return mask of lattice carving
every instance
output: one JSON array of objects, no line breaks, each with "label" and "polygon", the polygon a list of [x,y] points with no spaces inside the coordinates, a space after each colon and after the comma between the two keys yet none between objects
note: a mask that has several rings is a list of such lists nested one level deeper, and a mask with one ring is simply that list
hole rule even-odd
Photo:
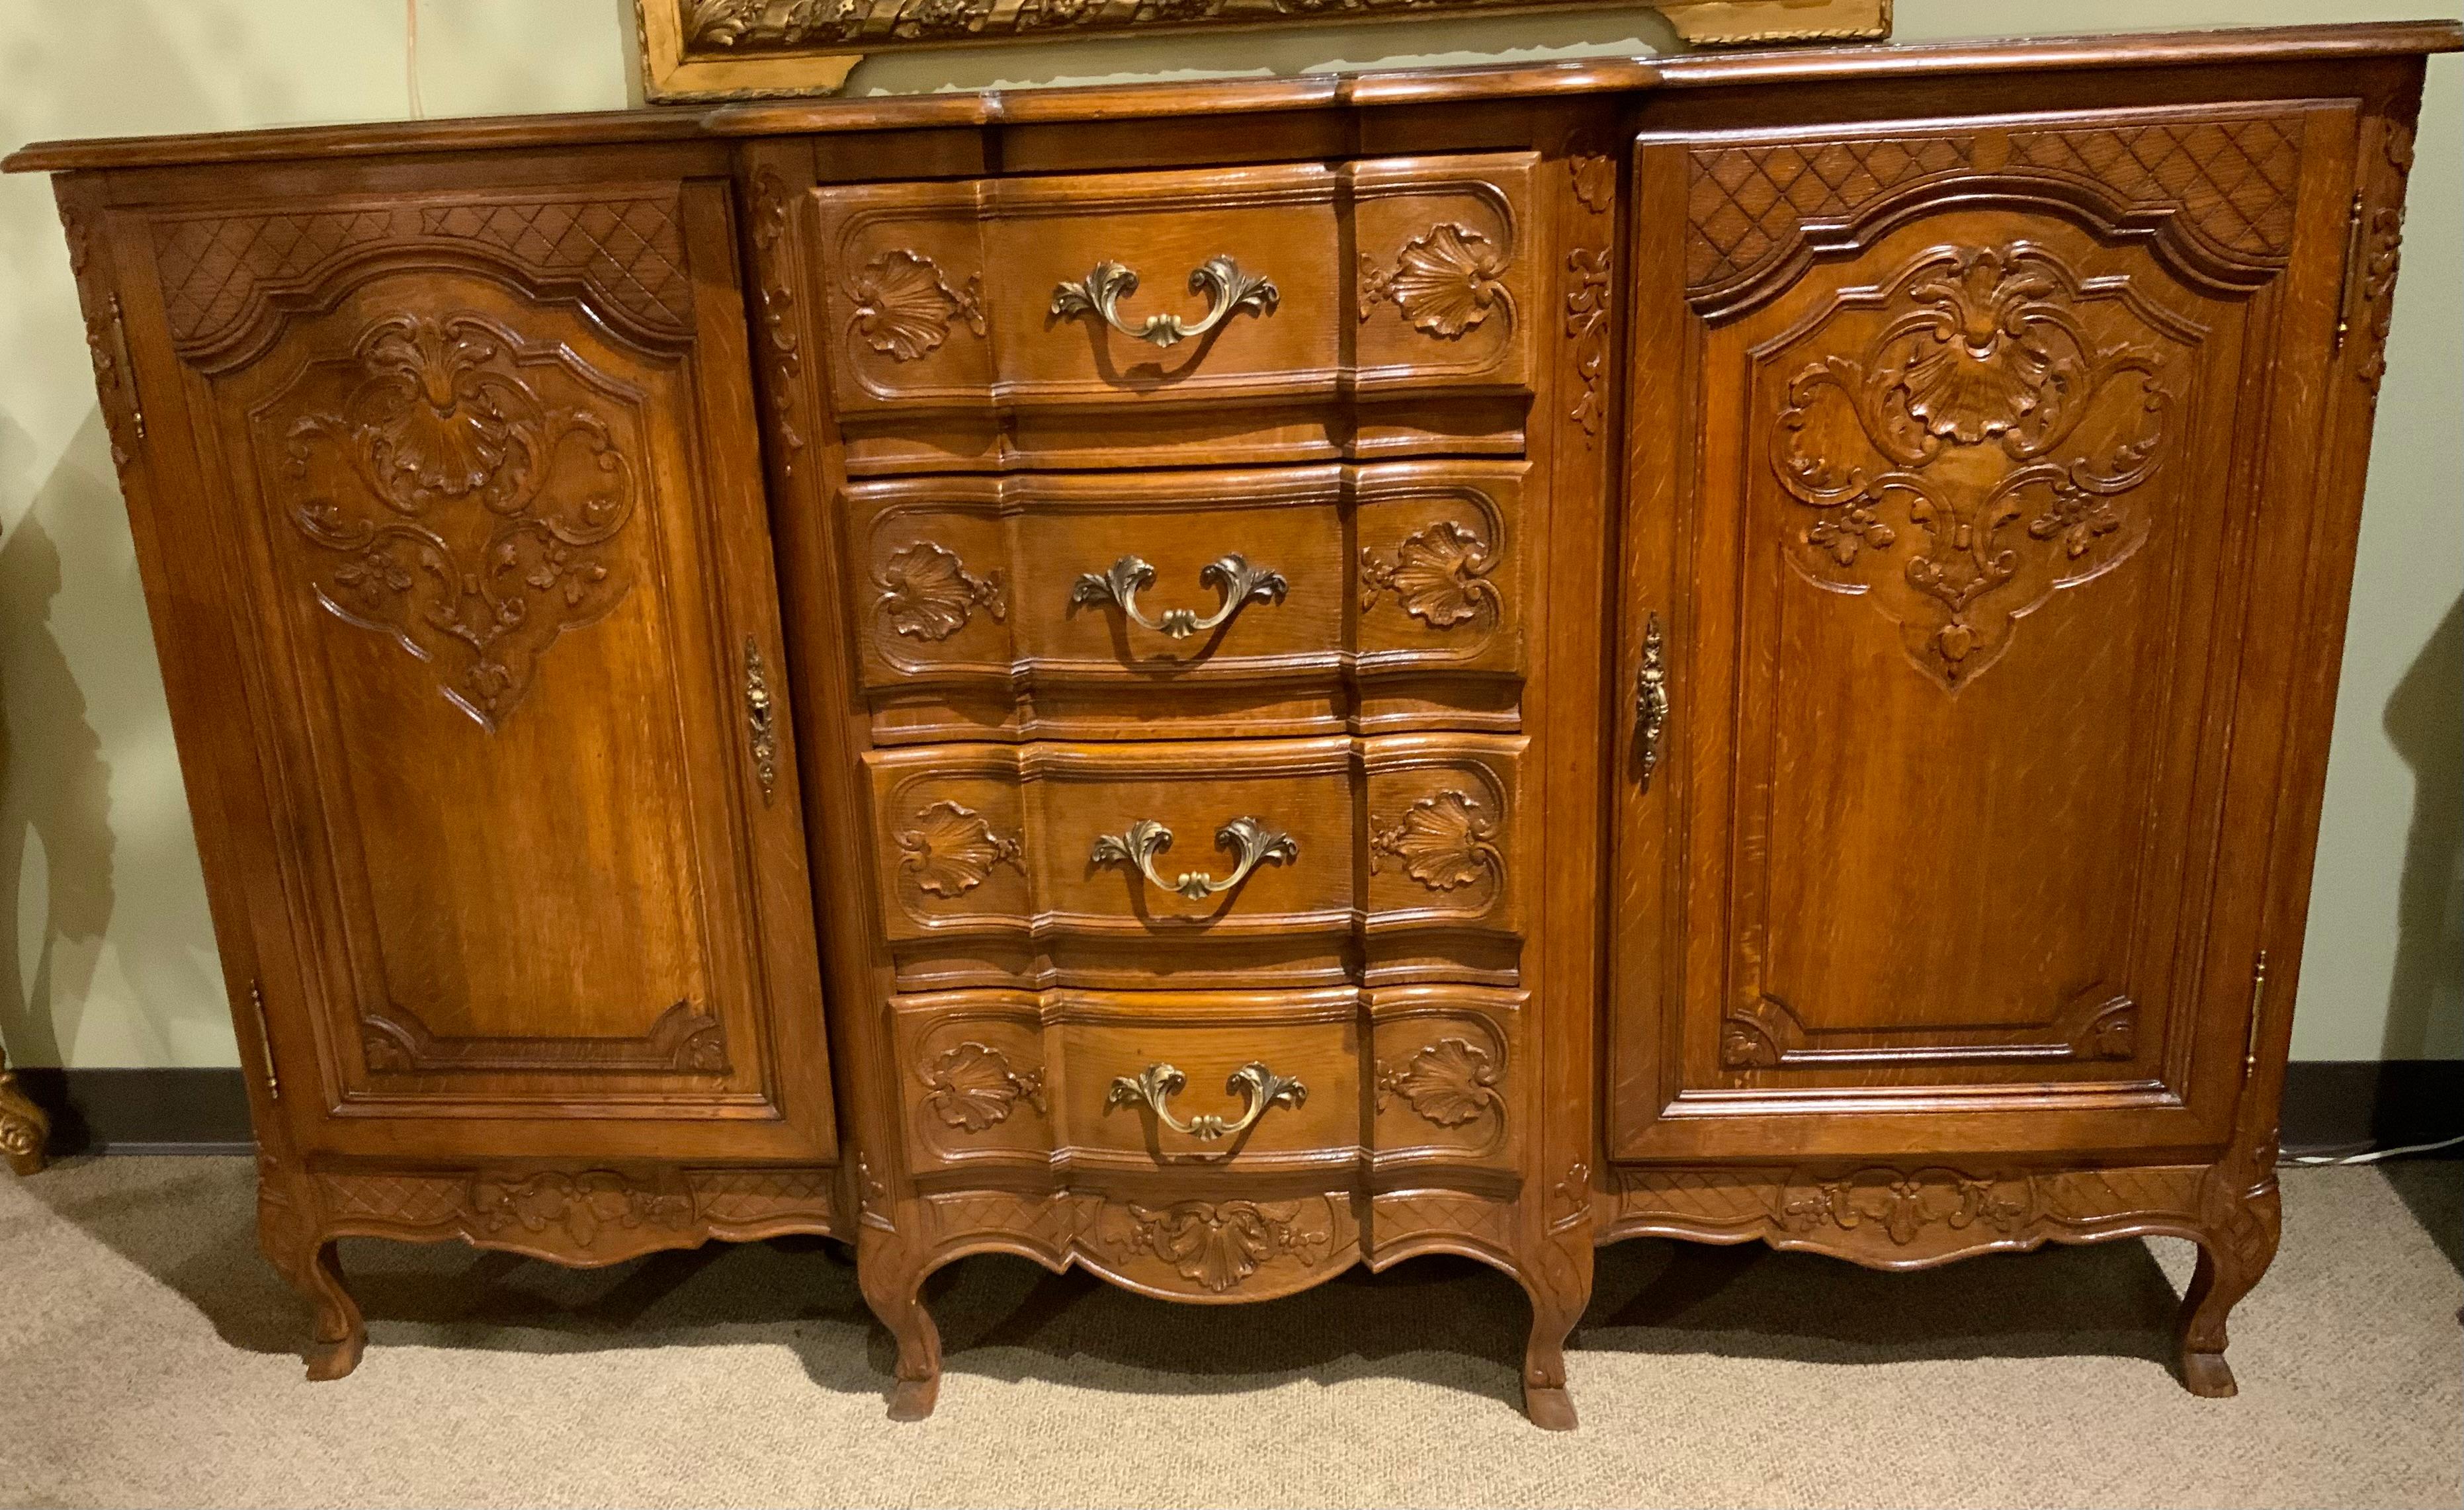
[{"label": "lattice carving", "polygon": [[487,200],[156,220],[154,233],[166,311],[175,342],[186,356],[204,357],[242,336],[271,295],[317,288],[341,264],[373,248],[407,255],[427,248],[474,250],[513,262],[543,285],[576,284],[620,325],[669,342],[689,339],[693,328],[693,289],[674,194],[603,200]]},{"label": "lattice carving", "polygon": [[803,1217],[825,1224],[831,1210],[834,1171],[821,1168],[789,1168],[785,1169],[701,1170],[691,1171],[688,1177],[700,1219],[716,1224],[741,1226]]},{"label": "lattice carving", "polygon": [[1512,1202],[1444,1190],[1380,1193],[1372,1202],[1371,1232],[1381,1264],[1395,1248],[1464,1241],[1502,1253],[1510,1253],[1514,1246],[1514,1207]]},{"label": "lattice carving", "polygon": [[2229,120],[2159,121],[2054,130],[2014,130],[2010,137],[2010,167],[2055,170],[2101,183],[2134,205],[2172,203],[2203,237],[2233,252],[2279,259],[2289,252],[2293,233],[2300,150],[2300,126],[2293,120],[2261,117]]},{"label": "lattice carving", "polygon": [[2249,272],[2271,273],[2289,253],[2297,206],[2302,126],[2295,114],[2162,120],[2103,124],[1702,146],[1690,152],[1685,276],[1690,291],[1716,303],[1782,263],[1817,231],[1852,227],[1869,211],[1942,186],[2005,187],[2076,201],[2082,186],[2116,217],[2166,217],[2203,252],[2208,271],[2242,281]]},{"label": "lattice carving", "polygon": [[1686,250],[1687,284],[1696,288],[1728,284],[1774,260],[1793,243],[1804,221],[1843,219],[1887,192],[1923,180],[1971,170],[1978,138],[1973,133],[1808,142],[1699,147],[1690,154]]}]

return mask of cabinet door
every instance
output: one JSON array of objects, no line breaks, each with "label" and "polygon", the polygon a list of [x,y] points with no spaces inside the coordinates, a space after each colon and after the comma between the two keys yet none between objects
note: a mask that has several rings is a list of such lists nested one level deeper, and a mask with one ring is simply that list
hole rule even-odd
[{"label": "cabinet door", "polygon": [[143,347],[168,346],[184,396],[194,476],[163,508],[173,594],[206,604],[232,638],[242,683],[224,689],[229,718],[246,718],[264,807],[209,861],[249,874],[251,949],[284,1105],[312,1149],[398,1155],[825,1159],[834,1144],[797,783],[724,181],[668,180],[604,189],[412,193],[152,213],[142,227],[161,302],[133,322]]},{"label": "cabinet door", "polygon": [[2351,166],[2352,113],[2316,104],[1864,126],[1639,147],[1638,361],[1683,380],[1637,380],[1637,435],[1682,437],[1670,456],[1639,444],[1629,515],[1624,667],[1637,722],[1623,775],[1610,1147],[1624,1158],[2189,1148],[2220,1141],[2245,1060],[2279,709],[2294,604],[2319,418],[2314,378],[2331,340]]}]

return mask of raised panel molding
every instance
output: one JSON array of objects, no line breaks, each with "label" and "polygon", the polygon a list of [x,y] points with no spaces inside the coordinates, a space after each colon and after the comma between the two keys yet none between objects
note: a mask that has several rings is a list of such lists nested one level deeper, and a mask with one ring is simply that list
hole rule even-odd
[{"label": "raised panel molding", "polygon": [[1795,371],[1769,432],[1771,468],[1787,493],[1815,516],[1792,532],[1787,559],[1809,582],[1860,597],[1900,626],[1908,660],[1952,693],[2000,657],[2023,618],[2056,590],[2082,583],[2124,562],[2147,537],[2152,518],[2135,492],[2167,462],[2174,436],[2167,422],[2179,404],[2161,351],[2152,344],[2101,342],[2081,311],[2086,299],[2123,300],[2128,285],[2119,278],[2087,280],[2049,249],[2020,240],[1996,247],[1933,249],[1892,276],[1878,303],[1885,322],[1859,358],[1828,355]]},{"label": "raised panel molding", "polygon": [[[438,691],[490,733],[521,702],[540,659],[561,635],[602,620],[630,593],[633,576],[614,545],[638,508],[637,463],[599,407],[558,402],[545,374],[585,392],[610,386],[561,343],[533,343],[492,318],[467,312],[435,317],[397,315],[368,324],[342,361],[318,363],[254,417],[263,447],[280,457],[269,481],[287,521],[301,539],[331,560],[310,583],[317,602],[338,620],[391,637],[407,654],[445,672]],[[335,383],[348,381],[348,392],[326,402]]]},{"label": "raised panel molding", "polygon": [[370,1074],[413,1075],[443,1073],[622,1073],[671,1072],[715,1075],[732,1074],[722,1021],[689,1001],[677,1001],[664,1011],[645,1035],[637,1038],[440,1038],[410,1009],[398,1004],[362,1014],[362,1056]]},{"label": "raised panel molding", "polygon": [[[1766,996],[1732,1009],[1722,1021],[1720,1062],[1727,1069],[1819,1069],[2050,1061],[2129,1061],[2137,1052],[2138,1007],[2127,997],[2092,993],[2082,996],[2038,1034],[2013,1033],[2007,1041],[1931,1045],[1913,1043],[1823,1046],[1821,1034],[1810,1032],[1786,1003]],[[1888,1031],[1868,1027],[1852,1030],[1847,1036],[1887,1039]],[[1904,1030],[1919,1035],[1947,1031],[1933,1028]]]},{"label": "raised panel molding", "polygon": [[351,270],[363,266],[433,266],[442,258],[475,258],[516,272],[542,296],[581,296],[616,330],[654,349],[673,349],[693,339],[693,289],[674,191],[625,197],[424,199],[416,203],[376,202],[354,208],[156,217],[152,236],[173,340],[184,357],[211,371],[245,361],[273,334],[276,311],[320,303]]},{"label": "raised panel molding", "polygon": [[2150,120],[2145,111],[2117,121],[1994,126],[1946,132],[1844,132],[1836,138],[1707,144],[1689,150],[1685,279],[1689,299],[1705,317],[1727,317],[1759,303],[1791,281],[1806,256],[1848,251],[1926,203],[1991,199],[2087,217],[2099,230],[2149,235],[2193,279],[2226,288],[2256,287],[2282,268],[2291,249],[2304,123],[2298,110],[2260,114],[2194,112]]}]

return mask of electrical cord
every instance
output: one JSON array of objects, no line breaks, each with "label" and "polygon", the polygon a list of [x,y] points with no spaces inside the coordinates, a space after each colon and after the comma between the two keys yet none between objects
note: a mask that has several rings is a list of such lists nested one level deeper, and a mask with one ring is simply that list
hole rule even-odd
[{"label": "electrical cord", "polygon": [[2464,1134],[2437,1142],[2387,1149],[2374,1149],[2346,1155],[2298,1155],[2287,1158],[2284,1163],[2302,1166],[2349,1165],[2368,1164],[2398,1155],[2435,1151],[2464,1144]]}]

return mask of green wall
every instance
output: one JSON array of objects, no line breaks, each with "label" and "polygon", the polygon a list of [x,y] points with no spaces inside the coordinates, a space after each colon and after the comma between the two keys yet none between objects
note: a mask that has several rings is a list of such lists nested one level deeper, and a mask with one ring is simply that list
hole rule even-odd
[{"label": "green wall", "polygon": [[[0,1040],[17,1062],[82,1066],[232,1065],[236,1058],[152,643],[47,185],[0,180]],[[2307,1059],[2464,1058],[2464,520],[2455,441],[2464,434],[2464,58],[2433,60],[2334,744],[2295,1054]],[[410,115],[404,0],[83,0],[71,26],[57,6],[0,5],[0,148],[41,138],[192,131]],[[1610,11],[1534,17],[1393,23],[1195,40],[1185,36],[924,54],[863,65],[849,87],[873,92],[1305,72],[1665,50],[1671,34],[1650,12]],[[420,0],[417,94],[428,116],[617,107],[631,96],[631,0]],[[2456,9],[2303,0],[1899,1],[1902,39],[2407,17]]]}]

